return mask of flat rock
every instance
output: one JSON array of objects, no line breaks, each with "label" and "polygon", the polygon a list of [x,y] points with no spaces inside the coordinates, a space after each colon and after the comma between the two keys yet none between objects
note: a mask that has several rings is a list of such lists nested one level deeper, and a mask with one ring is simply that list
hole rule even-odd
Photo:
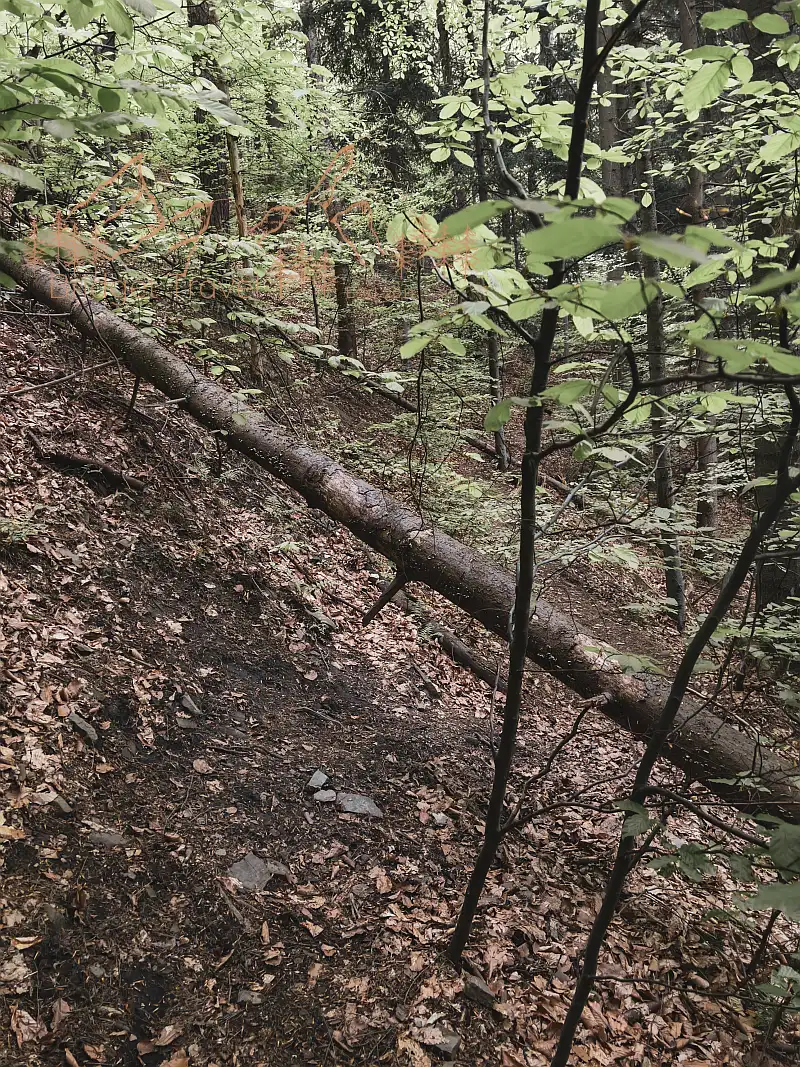
[{"label": "flat rock", "polygon": [[78,712],[72,711],[67,717],[66,721],[73,725],[77,730],[83,734],[85,738],[93,744],[97,742],[98,738],[98,734],[94,726],[81,716]]},{"label": "flat rock", "polygon": [[201,710],[190,695],[187,692],[181,695],[180,706],[190,715],[198,717],[202,714]]},{"label": "flat rock", "polygon": [[87,836],[90,843],[109,848],[122,846],[128,844],[128,839],[123,835],[117,832],[109,831],[93,831]]},{"label": "flat rock", "polygon": [[360,815],[366,815],[376,818],[383,818],[383,812],[370,798],[360,794],[344,793],[337,793],[337,805],[343,812]]},{"label": "flat rock", "polygon": [[263,1003],[263,998],[261,994],[248,989],[240,989],[238,993],[237,1000],[238,1003],[246,1003],[255,1005],[259,1005]]},{"label": "flat rock", "polygon": [[180,714],[176,716],[175,723],[181,729],[194,731],[199,729],[199,725],[193,718]]},{"label": "flat rock", "polygon": [[329,777],[325,773],[320,770],[316,770],[307,783],[306,788],[312,792],[323,789],[329,781]]},{"label": "flat rock", "polygon": [[480,977],[470,974],[465,974],[464,981],[464,997],[486,1007],[493,1007],[497,998],[485,981]]},{"label": "flat rock", "polygon": [[434,1026],[425,1027],[417,1034],[422,1043],[446,1055],[454,1055],[461,1046],[461,1038],[457,1033],[445,1025],[438,1024]]},{"label": "flat rock", "polygon": [[274,876],[279,875],[289,880],[291,876],[289,869],[283,864],[278,861],[270,860],[264,860],[254,854],[250,853],[241,860],[236,862],[228,869],[227,874],[239,881],[245,890],[256,891],[263,889]]},{"label": "flat rock", "polygon": [[323,803],[331,803],[336,801],[337,797],[336,791],[331,789],[323,789],[316,792],[313,796],[313,800]]},{"label": "flat rock", "polygon": [[53,801],[53,808],[62,815],[67,816],[72,814],[73,810],[71,806],[60,794],[57,793]]}]

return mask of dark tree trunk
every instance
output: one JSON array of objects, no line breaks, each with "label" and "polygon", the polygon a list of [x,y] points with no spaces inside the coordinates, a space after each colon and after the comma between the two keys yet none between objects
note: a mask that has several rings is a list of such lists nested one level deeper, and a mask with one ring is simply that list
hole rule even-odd
[{"label": "dark tree trunk", "polygon": [[[230,217],[230,191],[228,171],[228,159],[229,153],[225,130],[198,107],[195,112],[197,131],[198,175],[202,188],[212,200],[212,206],[209,225],[211,229],[219,232],[227,230]],[[198,3],[187,3],[188,26],[192,27],[218,25],[218,18],[214,7],[210,0],[202,0]],[[198,66],[198,73],[227,94],[227,83],[215,63],[203,63]]]},{"label": "dark tree trunk", "polygon": [[[674,487],[666,410],[659,400],[655,399],[651,409],[651,428],[653,436],[653,453],[654,475],[657,507],[671,511],[674,503]],[[679,632],[684,630],[686,611],[684,581],[678,536],[662,523],[660,529],[661,550],[664,563],[666,594],[673,602],[672,612]],[[666,376],[666,348],[663,319],[663,302],[660,296],[649,303],[646,309],[648,362],[651,379],[660,380]],[[649,181],[650,205],[643,211],[643,220],[648,230],[654,233],[657,229],[657,208],[653,184]],[[642,258],[644,276],[657,283],[661,280],[658,259],[645,254]],[[641,181],[647,181],[646,173],[650,168],[650,156],[644,155],[640,168]],[[663,396],[667,388],[662,386],[653,389],[656,398]]]},{"label": "dark tree trunk", "polygon": [[334,264],[335,293],[337,312],[337,345],[339,353],[343,356],[355,357],[357,349],[356,338],[356,328],[351,303],[350,284],[351,268],[348,262],[338,259]]}]

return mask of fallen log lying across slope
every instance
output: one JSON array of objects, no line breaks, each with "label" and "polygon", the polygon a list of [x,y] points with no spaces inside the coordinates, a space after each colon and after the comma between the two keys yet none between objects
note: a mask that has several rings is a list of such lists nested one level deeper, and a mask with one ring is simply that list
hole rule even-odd
[{"label": "fallen log lying across slope", "polygon": [[[66,316],[84,336],[102,341],[137,376],[147,380],[211,431],[225,431],[227,445],[252,459],[387,558],[394,561],[409,581],[424,582],[499,636],[507,639],[509,616],[514,599],[514,578],[480,553],[459,542],[381,490],[349,473],[342,465],[289,434],[263,414],[243,404],[227,390],[98,303],[73,290],[66,279],[44,267],[0,256],[0,269],[23,285],[32,298]],[[795,782],[799,767],[773,756],[699,704],[684,702],[665,755],[713,791],[748,809],[767,810],[800,823],[800,788]],[[531,623],[528,657],[584,698],[596,698],[599,710],[639,737],[646,736],[660,713],[667,689],[656,677],[626,676],[607,655],[601,643],[579,632],[570,618],[540,597]],[[758,776],[760,788],[752,786],[752,776]]]}]

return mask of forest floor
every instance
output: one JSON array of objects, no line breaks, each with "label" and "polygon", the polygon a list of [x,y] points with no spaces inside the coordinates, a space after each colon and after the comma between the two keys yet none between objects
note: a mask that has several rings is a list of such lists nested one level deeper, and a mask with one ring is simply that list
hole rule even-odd
[{"label": "forest floor", "polygon": [[[246,460],[227,454],[217,475],[208,435],[145,388],[129,426],[123,420],[130,382],[115,369],[11,396],[7,394],[78,370],[80,356],[63,336],[0,321],[0,486],[0,653],[4,660],[0,718],[0,788],[3,797],[0,992],[5,1064],[167,1067],[402,1064],[423,1067],[433,1062],[530,1067],[546,1065],[574,983],[574,967],[599,899],[619,830],[619,815],[594,810],[624,785],[639,749],[636,741],[593,712],[535,796],[537,802],[577,800],[512,835],[487,885],[467,958],[488,987],[454,971],[442,954],[479,840],[490,767],[491,690],[449,661],[399,609],[390,606],[365,630],[359,622],[387,568],[370,551]],[[597,993],[585,1015],[574,1055],[575,1064],[707,1065],[794,1062],[800,1033],[792,1016],[771,1048],[742,983],[765,917],[731,911],[733,882],[719,869],[693,884],[643,868],[634,876],[602,957]],[[580,703],[546,674],[530,672],[516,789],[571,727]],[[104,493],[36,457],[27,430],[48,447],[100,458],[147,478],[145,493]],[[619,598],[599,588],[596,598],[573,594],[607,638]],[[497,658],[502,649],[429,597],[440,617]],[[380,810],[373,815],[346,813],[341,794],[365,796]],[[780,920],[765,974],[797,931]],[[316,771],[329,777],[321,797],[307,784]],[[107,355],[88,352],[87,366]],[[691,821],[676,824],[690,838]]]}]

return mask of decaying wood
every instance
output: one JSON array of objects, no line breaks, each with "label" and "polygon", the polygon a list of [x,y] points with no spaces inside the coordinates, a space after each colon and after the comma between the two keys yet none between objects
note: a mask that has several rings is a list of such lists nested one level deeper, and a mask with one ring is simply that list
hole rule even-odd
[{"label": "decaying wood", "polygon": [[[514,600],[514,578],[480,553],[454,539],[385,492],[348,472],[342,465],[314,449],[247,405],[160,344],[110,312],[104,305],[75,293],[66,280],[44,267],[0,256],[0,269],[18,280],[44,305],[64,314],[87,338],[100,338],[132,371],[147,380],[213,433],[224,432],[229,447],[252,459],[402,569],[409,579],[429,585],[497,635],[507,639],[509,613]],[[720,794],[748,810],[766,810],[800,822],[800,789],[794,782],[799,767],[770,753],[699,704],[684,701],[663,755]],[[586,699],[609,693],[601,712],[638,736],[646,736],[658,719],[668,692],[662,681],[651,676],[625,675],[602,642],[580,632],[570,618],[541,597],[531,618],[528,654],[533,661]]]},{"label": "decaying wood", "polygon": [[30,430],[27,435],[39,460],[60,470],[82,477],[94,487],[105,491],[116,490],[127,490],[141,493],[147,484],[142,480],[126,474],[101,460],[81,455],[46,449]]}]

